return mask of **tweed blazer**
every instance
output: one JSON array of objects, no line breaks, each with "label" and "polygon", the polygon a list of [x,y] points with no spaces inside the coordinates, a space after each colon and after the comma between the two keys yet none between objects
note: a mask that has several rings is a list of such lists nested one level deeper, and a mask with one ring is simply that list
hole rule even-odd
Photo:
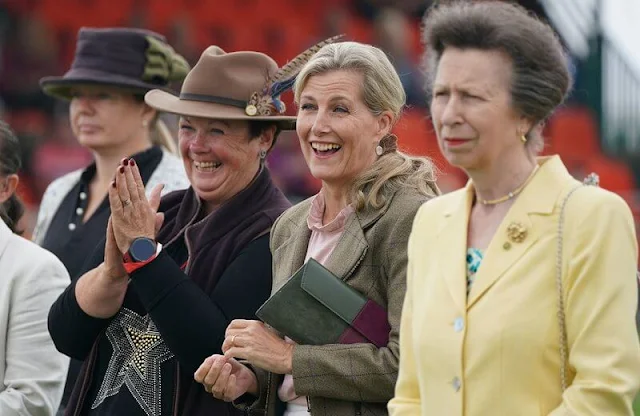
[{"label": "tweed blazer", "polygon": [[[391,329],[388,345],[380,349],[371,344],[329,345],[318,346],[296,345],[293,354],[293,377],[295,390],[298,395],[307,396],[310,414],[319,416],[387,415],[386,405],[393,395],[399,364],[399,325],[405,289],[407,258],[407,242],[414,217],[418,209],[429,198],[414,191],[399,190],[379,209],[363,209],[348,218],[343,234],[325,266],[351,286],[386,309]],[[273,226],[271,236],[271,248],[273,256],[273,292],[277,291],[303,264],[311,233],[306,223],[313,199],[307,199],[284,213]],[[276,375],[254,368],[258,378],[261,394],[259,399],[249,407],[251,414],[279,415],[282,405],[278,406],[277,390],[283,379],[283,375]]]}]

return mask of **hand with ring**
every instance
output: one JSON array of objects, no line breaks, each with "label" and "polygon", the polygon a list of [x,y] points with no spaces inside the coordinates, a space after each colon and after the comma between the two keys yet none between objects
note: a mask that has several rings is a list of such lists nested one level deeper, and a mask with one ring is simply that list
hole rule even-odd
[{"label": "hand with ring", "polygon": [[159,185],[154,188],[149,199],[146,197],[144,184],[141,178],[139,170],[134,160],[125,158],[121,162],[116,173],[114,180],[109,188],[109,199],[111,211],[111,219],[114,237],[119,251],[123,254],[127,252],[133,240],[139,237],[145,237],[154,239],[163,219],[162,214],[156,214],[160,201],[160,196],[163,185]]},{"label": "hand with ring", "polygon": [[252,365],[277,374],[292,374],[294,344],[286,341],[263,323],[255,320],[233,320],[227,328],[222,348],[224,355],[227,359],[233,358],[246,360]]}]

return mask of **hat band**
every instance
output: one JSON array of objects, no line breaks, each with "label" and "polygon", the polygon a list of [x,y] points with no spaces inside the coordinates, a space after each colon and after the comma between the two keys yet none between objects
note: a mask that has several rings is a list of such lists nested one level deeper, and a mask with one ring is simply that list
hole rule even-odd
[{"label": "hat band", "polygon": [[181,93],[179,98],[184,100],[206,102],[219,104],[237,107],[243,109],[247,106],[247,102],[241,100],[237,100],[229,98],[209,95],[186,93]]}]

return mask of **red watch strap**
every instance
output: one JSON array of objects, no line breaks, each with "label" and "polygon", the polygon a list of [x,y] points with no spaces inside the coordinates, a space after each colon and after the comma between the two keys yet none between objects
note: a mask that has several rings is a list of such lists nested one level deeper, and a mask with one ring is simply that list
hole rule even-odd
[{"label": "red watch strap", "polygon": [[123,256],[123,262],[126,263],[134,263],[134,261],[133,260],[129,254],[129,252],[126,252]]}]

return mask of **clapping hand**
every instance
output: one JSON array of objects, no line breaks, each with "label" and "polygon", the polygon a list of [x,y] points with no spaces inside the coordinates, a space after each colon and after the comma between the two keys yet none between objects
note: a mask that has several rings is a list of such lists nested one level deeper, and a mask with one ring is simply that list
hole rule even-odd
[{"label": "clapping hand", "polygon": [[140,237],[155,239],[156,234],[162,224],[163,214],[156,213],[160,202],[160,196],[163,185],[159,185],[154,188],[148,201],[145,192],[145,188],[138,168],[134,160],[124,158],[116,171],[116,176],[109,189],[109,199],[111,211],[111,220],[115,242],[121,254],[126,253],[134,239]]}]

